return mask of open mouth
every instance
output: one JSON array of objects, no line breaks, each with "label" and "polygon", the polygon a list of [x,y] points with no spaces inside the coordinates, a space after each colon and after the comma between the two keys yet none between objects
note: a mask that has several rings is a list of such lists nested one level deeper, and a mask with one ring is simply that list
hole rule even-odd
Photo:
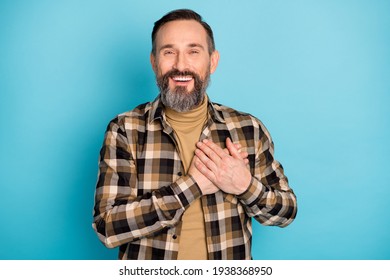
[{"label": "open mouth", "polygon": [[194,78],[191,76],[172,76],[171,78],[174,82],[179,83],[186,83],[192,80]]}]

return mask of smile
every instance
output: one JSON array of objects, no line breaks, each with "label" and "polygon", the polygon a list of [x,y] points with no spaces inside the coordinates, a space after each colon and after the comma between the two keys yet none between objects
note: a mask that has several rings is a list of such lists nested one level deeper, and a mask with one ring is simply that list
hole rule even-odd
[{"label": "smile", "polygon": [[187,82],[192,80],[193,79],[192,76],[173,76],[172,79],[176,82]]}]

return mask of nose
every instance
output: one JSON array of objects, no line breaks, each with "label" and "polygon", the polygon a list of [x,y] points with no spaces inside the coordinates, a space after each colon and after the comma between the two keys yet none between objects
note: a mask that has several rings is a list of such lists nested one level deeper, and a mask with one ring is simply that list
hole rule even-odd
[{"label": "nose", "polygon": [[174,68],[180,71],[185,71],[183,70],[187,69],[187,60],[184,53],[180,53],[176,56],[176,60],[175,63]]}]

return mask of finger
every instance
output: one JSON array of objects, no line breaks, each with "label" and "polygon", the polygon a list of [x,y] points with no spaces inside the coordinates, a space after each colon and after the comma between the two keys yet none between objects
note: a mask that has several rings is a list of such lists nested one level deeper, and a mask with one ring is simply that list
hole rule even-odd
[{"label": "finger", "polygon": [[[241,144],[237,143],[234,143],[235,146],[239,153],[246,153],[241,151],[243,150],[240,148],[242,148]],[[229,150],[226,148],[225,148],[222,150],[226,153],[225,154],[229,155]],[[244,158],[248,156],[245,156],[241,155],[241,157],[242,157]]]},{"label": "finger", "polygon": [[197,155],[195,158],[194,156],[194,164],[197,170],[201,173],[208,179],[213,182],[213,181],[215,178],[214,173],[210,170],[209,169],[202,161]]},{"label": "finger", "polygon": [[[195,154],[198,158],[203,164],[205,166],[211,171],[216,171],[217,169],[217,165],[212,158],[211,159],[209,155],[207,155],[203,150],[197,149],[195,150]],[[215,157],[215,154],[213,154],[212,157]],[[219,156],[218,159],[220,160]]]},{"label": "finger", "polygon": [[240,153],[240,158],[245,159],[247,158],[249,154],[246,152],[240,152],[239,155]]},{"label": "finger", "polygon": [[217,164],[220,162],[221,158],[226,157],[227,155],[223,150],[222,148],[221,148],[211,141],[207,140],[206,142],[205,140],[202,142],[198,142],[196,146],[199,149],[207,155],[209,159],[216,163]]},{"label": "finger", "polygon": [[204,139],[202,143],[204,144],[210,149],[217,155],[221,158],[225,157],[226,155],[221,147],[212,141],[207,139]]},{"label": "finger", "polygon": [[226,147],[228,148],[229,152],[233,157],[237,158],[242,159],[242,158],[239,151],[237,150],[235,146],[232,142],[230,138],[228,137],[226,140]]}]

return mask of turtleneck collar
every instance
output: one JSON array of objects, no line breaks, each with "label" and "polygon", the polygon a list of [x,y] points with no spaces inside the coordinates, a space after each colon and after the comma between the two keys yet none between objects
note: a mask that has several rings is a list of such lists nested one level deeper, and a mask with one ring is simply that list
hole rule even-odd
[{"label": "turtleneck collar", "polygon": [[173,125],[178,124],[176,125],[184,124],[182,125],[187,125],[191,127],[195,126],[199,123],[202,122],[202,123],[207,119],[208,107],[208,98],[206,94],[205,93],[202,103],[197,107],[189,111],[185,112],[178,112],[170,108],[166,107],[164,108],[167,121]]}]

